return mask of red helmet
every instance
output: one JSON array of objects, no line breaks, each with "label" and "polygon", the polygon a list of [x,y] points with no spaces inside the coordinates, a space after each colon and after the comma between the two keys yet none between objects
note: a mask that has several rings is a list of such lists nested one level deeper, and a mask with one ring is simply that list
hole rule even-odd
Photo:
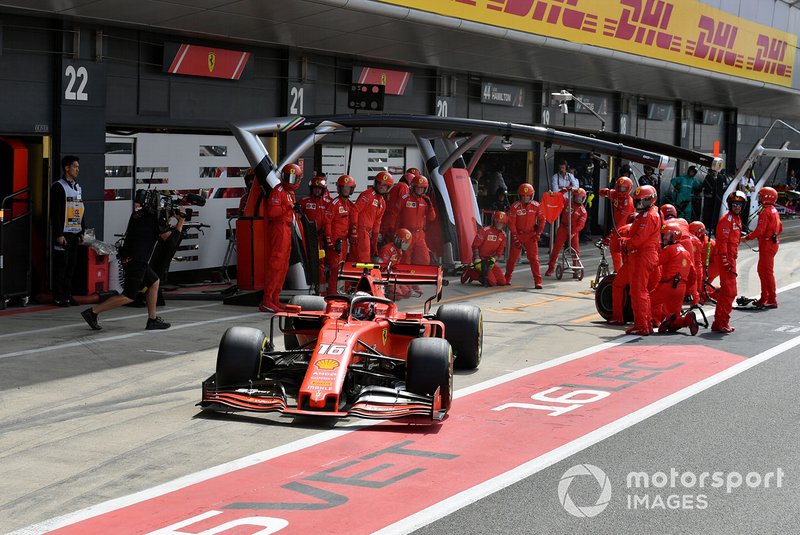
[{"label": "red helmet", "polygon": [[343,195],[343,188],[350,188],[349,192],[346,193],[346,197],[352,194],[354,190],[356,184],[354,178],[349,175],[341,175],[337,180],[337,191],[339,195]]},{"label": "red helmet", "polygon": [[639,211],[648,209],[655,204],[657,197],[656,189],[650,185],[644,185],[646,186],[641,186],[636,189],[633,196],[635,208]]},{"label": "red helmet", "polygon": [[310,187],[320,187],[326,189],[327,189],[327,184],[326,177],[318,175],[318,176],[313,177],[310,184]]},{"label": "red helmet", "polygon": [[527,196],[532,199],[535,193],[535,190],[532,184],[526,183],[522,183],[518,188],[517,192],[519,197]]},{"label": "red helmet", "polygon": [[380,171],[375,177],[375,185],[385,185],[388,187],[392,187],[394,180],[391,174],[385,171]]},{"label": "red helmet", "polygon": [[617,179],[614,189],[618,192],[623,193],[629,193],[633,188],[633,182],[628,176],[622,176]]},{"label": "red helmet", "polygon": [[674,222],[666,222],[661,228],[662,243],[663,245],[675,243],[681,236],[682,232],[679,224]]},{"label": "red helmet", "polygon": [[[425,191],[427,191],[429,184],[428,180],[425,176],[421,175],[415,175],[410,185],[414,194],[419,196],[424,195]],[[421,193],[417,193],[417,188],[424,188],[424,191]]]},{"label": "red helmet", "polygon": [[396,233],[394,241],[395,246],[402,251],[406,251],[409,249],[413,239],[412,234],[408,229],[404,228],[399,228]]},{"label": "red helmet", "polygon": [[572,194],[572,202],[578,204],[584,204],[586,200],[587,194],[584,188],[579,188],[574,190]]},{"label": "red helmet", "polygon": [[778,195],[777,191],[771,187],[764,187],[758,191],[758,199],[760,204],[765,205],[773,205],[777,202]]},{"label": "red helmet", "polygon": [[690,233],[698,238],[702,239],[706,234],[706,228],[703,222],[699,221],[694,221],[689,224],[689,229]]},{"label": "red helmet", "polygon": [[406,174],[410,174],[415,176],[421,174],[419,170],[420,169],[418,169],[414,167],[411,167],[406,170]]},{"label": "red helmet", "polygon": [[631,224],[629,223],[618,228],[617,231],[620,237],[625,238],[629,236],[629,233],[631,228]]},{"label": "red helmet", "polygon": [[663,220],[668,220],[673,218],[677,218],[677,211],[674,205],[670,204],[665,204],[660,207],[660,212]]},{"label": "red helmet", "polygon": [[506,212],[502,211],[495,211],[493,214],[492,220],[493,224],[499,223],[506,224],[507,224],[508,220],[508,216]]},{"label": "red helmet", "polygon": [[287,189],[294,190],[298,188],[302,180],[303,172],[299,165],[295,164],[286,164],[283,168],[281,174],[281,180],[283,184]]}]

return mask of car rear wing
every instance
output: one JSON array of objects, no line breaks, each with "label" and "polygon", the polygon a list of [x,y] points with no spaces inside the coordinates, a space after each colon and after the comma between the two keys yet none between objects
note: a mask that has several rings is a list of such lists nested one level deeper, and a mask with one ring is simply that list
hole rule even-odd
[{"label": "car rear wing", "polygon": [[[441,299],[442,289],[446,282],[443,277],[443,270],[441,266],[406,264],[391,264],[341,262],[339,271],[338,280],[359,283],[365,276],[370,278],[373,283],[385,285],[435,285],[435,293],[425,303],[425,313],[427,313],[433,300],[439,301]],[[357,287],[355,291],[362,289]]]}]

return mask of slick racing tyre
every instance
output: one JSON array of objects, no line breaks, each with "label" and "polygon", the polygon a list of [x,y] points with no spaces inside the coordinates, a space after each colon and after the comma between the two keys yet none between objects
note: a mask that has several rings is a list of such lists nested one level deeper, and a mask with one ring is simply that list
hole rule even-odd
[{"label": "slick racing tyre", "polygon": [[[302,310],[309,311],[324,311],[326,308],[326,303],[323,296],[307,295],[296,295],[290,299],[289,304],[300,306]],[[284,334],[284,346],[287,351],[298,349],[300,345],[296,335],[292,334]],[[292,323],[299,321],[287,317],[285,324],[285,329],[297,329],[302,328],[302,325]]]},{"label": "slick racing tyre", "polygon": [[[612,318],[612,285],[616,277],[616,272],[608,275],[598,282],[595,292],[595,303],[598,313],[607,321]],[[623,317],[626,322],[633,321],[633,313],[632,306],[629,294],[631,286],[627,285],[624,290],[623,305]]]},{"label": "slick racing tyre", "polygon": [[216,381],[217,387],[228,387],[246,384],[251,380],[256,379],[258,374],[263,351],[272,349],[263,332],[254,328],[237,326],[227,329],[219,343],[216,367]]},{"label": "slick racing tyre", "polygon": [[445,330],[445,338],[451,345],[455,354],[455,367],[459,369],[475,369],[479,366],[482,356],[483,328],[483,320],[480,308],[469,305],[441,305],[436,312],[436,319],[444,324]]},{"label": "slick racing tyre", "polygon": [[411,393],[423,395],[433,395],[438,387],[440,389],[442,409],[447,410],[451,406],[453,387],[453,351],[447,340],[439,338],[418,338],[411,341],[407,354],[406,373],[406,390]]}]

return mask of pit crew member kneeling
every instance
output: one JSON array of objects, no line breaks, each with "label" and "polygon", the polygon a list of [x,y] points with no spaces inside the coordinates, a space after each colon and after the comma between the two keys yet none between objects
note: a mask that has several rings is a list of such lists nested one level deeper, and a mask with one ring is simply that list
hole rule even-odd
[{"label": "pit crew member kneeling", "polygon": [[662,248],[659,255],[660,278],[655,290],[651,293],[651,317],[659,323],[659,332],[673,332],[683,327],[688,327],[692,336],[696,335],[698,331],[698,324],[694,311],[690,311],[684,316],[680,315],[687,288],[696,277],[692,261],[692,254],[679,242],[683,231],[677,222],[668,222],[661,227]]},{"label": "pit crew member kneeling", "polygon": [[[134,202],[140,207],[130,216],[123,244],[118,254],[125,273],[124,280],[124,292],[120,295],[115,295],[99,304],[84,310],[81,314],[84,319],[93,330],[101,330],[98,320],[100,314],[133,302],[139,293],[145,293],[148,315],[146,330],[168,329],[171,325],[155,315],[159,285],[159,278],[148,262],[159,239],[166,240],[174,233],[181,230],[162,227],[159,216],[159,194],[154,190],[137,190]],[[184,218],[184,214],[176,212],[180,227]]]},{"label": "pit crew member kneeling", "polygon": [[481,282],[483,286],[500,286],[505,285],[505,277],[503,271],[496,262],[496,258],[504,254],[506,240],[505,229],[508,219],[508,215],[500,210],[493,213],[492,226],[485,226],[478,230],[477,234],[472,243],[473,255],[473,265],[467,268],[461,278],[461,282],[465,284],[473,280]]}]

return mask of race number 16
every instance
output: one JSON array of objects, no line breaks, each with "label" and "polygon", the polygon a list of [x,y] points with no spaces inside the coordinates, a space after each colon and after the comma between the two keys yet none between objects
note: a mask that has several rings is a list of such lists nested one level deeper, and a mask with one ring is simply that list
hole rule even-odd
[{"label": "race number 16", "polygon": [[554,387],[535,394],[531,396],[532,400],[548,404],[516,403],[508,403],[492,409],[494,411],[500,411],[512,408],[531,410],[540,410],[547,411],[549,416],[559,416],[576,409],[586,404],[598,401],[610,395],[610,392],[585,389],[569,391],[559,396],[549,396],[564,387]]}]

